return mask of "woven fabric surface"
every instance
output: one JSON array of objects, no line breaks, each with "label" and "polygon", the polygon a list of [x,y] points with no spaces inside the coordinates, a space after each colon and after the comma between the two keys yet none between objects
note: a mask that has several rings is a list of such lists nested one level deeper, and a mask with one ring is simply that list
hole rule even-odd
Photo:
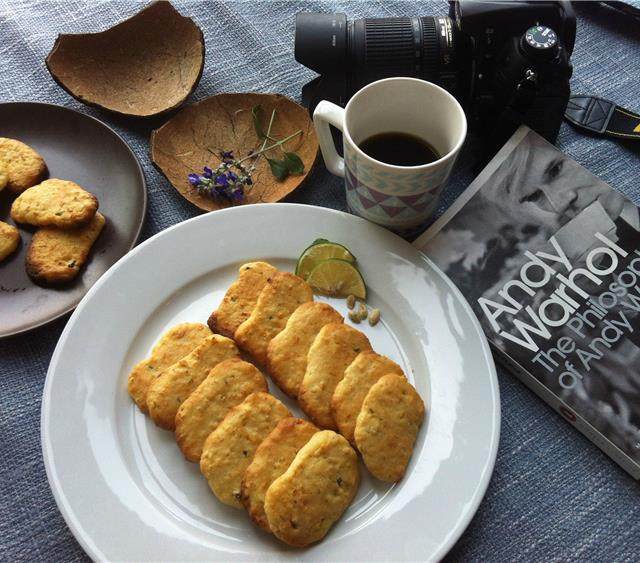
[{"label": "woven fabric surface", "polygon": [[[499,369],[502,404],[502,436],[495,471],[486,496],[469,527],[447,558],[451,560],[577,561],[590,560],[636,560],[640,551],[640,486],[510,375]],[[71,561],[87,559],[58,512],[46,478],[40,447],[40,407],[46,369],[67,317],[30,333],[0,341],[0,561]],[[299,11],[344,11],[351,17],[445,14],[446,2],[391,1],[349,2],[176,2],[174,6],[200,24],[206,38],[207,56],[202,80],[191,99],[197,100],[216,93],[242,91],[279,92],[299,100],[301,86],[314,75],[293,61],[293,16]],[[0,101],[41,101],[61,104],[98,117],[124,137],[143,164],[148,184],[149,204],[142,240],[199,212],[180,197],[150,164],[147,141],[153,124],[134,123],[82,105],[59,88],[46,71],[44,60],[59,32],[75,33],[102,30],[136,12],[143,4],[128,2],[67,0],[63,2],[0,0]],[[594,3],[578,4],[578,36],[574,58],[573,92],[600,95],[639,112],[640,54],[640,21]],[[640,205],[640,143],[619,143],[582,135],[564,123],[557,146]],[[344,185],[319,164],[303,187],[289,197],[288,201],[345,209]],[[479,142],[471,138],[467,144],[438,212],[442,212],[460,193],[473,177],[473,153]],[[426,514],[423,522],[415,524],[417,532],[438,514]],[[383,545],[375,553],[384,554]]]}]

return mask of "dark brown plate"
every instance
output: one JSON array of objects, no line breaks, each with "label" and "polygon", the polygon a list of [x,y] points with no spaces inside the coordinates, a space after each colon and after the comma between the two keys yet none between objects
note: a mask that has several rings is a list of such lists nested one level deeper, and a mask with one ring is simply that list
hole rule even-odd
[{"label": "dark brown plate", "polygon": [[[41,103],[16,102],[0,104],[0,136],[18,139],[30,145],[43,156],[49,169],[49,177],[72,180],[95,194],[99,201],[101,211],[107,219],[105,227],[94,247],[87,265],[73,282],[56,288],[44,288],[33,283],[25,272],[25,255],[34,229],[20,226],[21,244],[15,253],[0,264],[0,338],[29,330],[53,320],[72,310],[102,274],[133,247],[141,231],[146,209],[146,188],[142,169],[135,156],[121,137],[97,119],[61,106]],[[10,218],[10,209],[14,196],[6,190],[0,191],[0,220],[13,224]]]}]

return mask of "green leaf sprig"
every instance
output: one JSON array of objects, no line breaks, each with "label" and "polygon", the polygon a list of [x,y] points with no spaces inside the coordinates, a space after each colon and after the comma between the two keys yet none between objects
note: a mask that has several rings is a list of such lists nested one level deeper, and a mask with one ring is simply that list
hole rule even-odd
[{"label": "green leaf sprig", "polygon": [[[279,147],[282,153],[282,158],[278,158],[270,157],[264,154],[273,175],[278,181],[283,181],[290,175],[300,175],[304,173],[304,164],[300,157],[294,152],[286,151],[283,146],[285,142],[303,133],[301,129],[284,139],[279,140],[271,135],[272,128],[276,115],[276,108],[272,111],[268,125],[265,130],[264,123],[264,109],[259,105],[252,107],[252,114],[254,129],[259,139],[263,140],[262,148],[253,155],[262,154]],[[273,143],[271,146],[267,147],[269,141]]]}]

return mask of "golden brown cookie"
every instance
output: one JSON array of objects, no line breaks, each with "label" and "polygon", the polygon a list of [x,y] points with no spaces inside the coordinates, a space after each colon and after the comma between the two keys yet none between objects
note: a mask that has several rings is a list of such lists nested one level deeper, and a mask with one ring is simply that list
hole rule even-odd
[{"label": "golden brown cookie", "polygon": [[0,137],[0,160],[5,164],[7,175],[7,188],[14,193],[20,193],[28,188],[37,184],[47,175],[47,169],[45,163],[41,156],[33,149],[20,141],[8,138]]},{"label": "golden brown cookie", "polygon": [[92,220],[82,227],[66,230],[50,227],[41,228],[34,234],[27,252],[26,261],[26,271],[33,280],[40,283],[53,284],[68,282],[76,277],[86,262],[92,247],[105,225],[105,218],[101,213],[96,213]]},{"label": "golden brown cookie", "polygon": [[20,240],[20,235],[17,228],[4,222],[0,221],[0,262],[2,261],[14,252],[18,247]]},{"label": "golden brown cookie", "polygon": [[283,330],[290,316],[302,303],[313,301],[313,294],[309,285],[299,277],[287,272],[278,272],[271,278],[271,282],[265,285],[249,318],[240,325],[234,336],[239,347],[252,355],[259,364],[266,365],[267,359],[267,347],[272,338]]},{"label": "golden brown cookie", "polygon": [[240,325],[249,317],[255,306],[263,288],[277,272],[276,268],[265,262],[251,262],[242,265],[239,270],[239,277],[228,289],[218,309],[211,314],[208,321],[209,326],[213,332],[232,338]]},{"label": "golden brown cookie", "polygon": [[356,419],[361,410],[362,404],[371,387],[383,376],[390,373],[394,373],[404,376],[402,369],[392,360],[373,351],[369,350],[360,353],[344,372],[344,377],[338,384],[333,394],[331,403],[333,417],[337,425],[339,432],[353,444]]},{"label": "golden brown cookie", "polygon": [[331,410],[331,400],[336,387],[342,378],[347,367],[362,351],[371,350],[371,346],[366,336],[361,332],[345,324],[328,324],[321,329],[308,352],[307,361],[307,368],[299,390],[298,399],[300,406],[309,417],[321,428],[337,429]]},{"label": "golden brown cookie", "polygon": [[299,451],[319,429],[307,421],[299,418],[287,417],[279,422],[275,429],[267,436],[257,449],[251,462],[244,473],[241,490],[241,501],[248,512],[252,520],[266,531],[270,531],[264,508],[264,500],[267,491],[272,482],[286,471]]},{"label": "golden brown cookie", "polygon": [[182,403],[175,417],[175,434],[178,444],[186,459],[190,461],[199,461],[204,443],[211,432],[219,425],[231,408],[241,403],[246,397],[255,392],[268,392],[268,387],[265,378],[255,366],[238,358],[233,358],[217,364],[192,394]]},{"label": "golden brown cookie", "polygon": [[380,378],[371,388],[364,401],[355,426],[355,442],[369,471],[378,479],[389,482],[399,481],[403,476],[412,454],[414,445],[425,414],[424,403],[417,392],[403,375],[389,374]]},{"label": "golden brown cookie", "polygon": [[188,354],[165,370],[152,382],[148,390],[146,400],[150,416],[157,425],[168,430],[175,430],[175,417],[180,406],[199,385],[205,378],[213,367],[225,360],[239,356],[239,352],[233,341],[220,335],[210,335],[199,345]]},{"label": "golden brown cookie", "polygon": [[359,487],[359,476],[357,455],[345,438],[334,432],[328,430],[315,433],[300,450],[286,472],[275,480],[267,490],[264,507],[270,529],[279,539],[292,546],[303,547],[320,540],[325,536],[331,527],[341,516],[352,501]]},{"label": "golden brown cookie", "polygon": [[212,334],[205,324],[197,323],[181,323],[166,331],[152,350],[149,358],[144,359],[134,366],[128,377],[128,392],[142,412],[147,412],[146,396],[151,383],[166,369],[188,354]]},{"label": "golden brown cookie", "polygon": [[221,502],[241,509],[240,497],[241,484],[244,473],[250,463],[257,448],[283,418],[291,416],[287,408],[277,399],[267,393],[252,393],[240,404],[232,408],[223,420],[205,441],[200,462],[200,468],[214,494]]},{"label": "golden brown cookie", "polygon": [[49,179],[24,191],[13,203],[11,209],[11,216],[14,221],[42,227],[56,227],[64,229],[73,228],[86,224],[95,214],[98,208],[98,201],[95,196],[73,182],[59,179]]},{"label": "golden brown cookie", "polygon": [[306,370],[308,351],[321,328],[327,324],[344,322],[343,317],[330,305],[320,302],[309,302],[301,305],[296,309],[288,320],[284,329],[272,339],[268,346],[267,355],[267,368],[270,375],[282,390],[293,398],[297,397],[298,391]]},{"label": "golden brown cookie", "polygon": [[7,186],[9,177],[8,174],[8,169],[5,163],[0,158],[0,191],[1,191]]}]

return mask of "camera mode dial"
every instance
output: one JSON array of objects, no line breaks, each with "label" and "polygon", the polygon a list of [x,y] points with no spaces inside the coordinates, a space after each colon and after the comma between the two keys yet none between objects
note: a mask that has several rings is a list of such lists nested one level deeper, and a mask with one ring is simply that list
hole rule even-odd
[{"label": "camera mode dial", "polygon": [[527,56],[535,60],[548,60],[554,58],[557,54],[559,50],[557,33],[549,27],[542,25],[537,25],[527,29],[521,40],[521,45],[524,52]]}]

